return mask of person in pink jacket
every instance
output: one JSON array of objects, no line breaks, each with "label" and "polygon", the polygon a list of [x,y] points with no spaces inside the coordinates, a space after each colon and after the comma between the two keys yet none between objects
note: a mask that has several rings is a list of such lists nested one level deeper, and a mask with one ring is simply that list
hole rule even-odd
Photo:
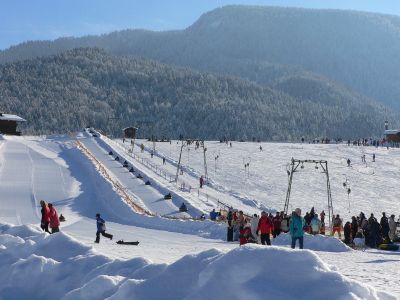
[{"label": "person in pink jacket", "polygon": [[50,227],[52,232],[51,233],[59,232],[59,228],[60,224],[58,215],[57,211],[54,206],[50,203],[48,205],[50,212]]},{"label": "person in pink jacket", "polygon": [[50,233],[49,231],[50,215],[50,211],[47,203],[43,200],[40,201],[41,209],[41,223],[40,227],[41,227],[43,231]]}]

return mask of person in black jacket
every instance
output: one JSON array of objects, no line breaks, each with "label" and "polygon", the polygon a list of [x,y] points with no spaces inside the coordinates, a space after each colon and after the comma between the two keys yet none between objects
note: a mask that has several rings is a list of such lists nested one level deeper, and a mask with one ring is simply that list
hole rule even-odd
[{"label": "person in black jacket", "polygon": [[385,212],[383,212],[382,215],[381,222],[380,220],[380,225],[382,229],[382,233],[383,239],[389,239],[389,226],[388,219],[385,214]]},{"label": "person in black jacket", "polygon": [[344,243],[348,245],[349,244],[351,243],[351,230],[352,230],[350,222],[346,222],[344,228],[344,234],[345,238]]},{"label": "person in black jacket", "polygon": [[355,216],[352,216],[351,228],[351,232],[352,240],[354,239],[358,231],[358,222]]}]

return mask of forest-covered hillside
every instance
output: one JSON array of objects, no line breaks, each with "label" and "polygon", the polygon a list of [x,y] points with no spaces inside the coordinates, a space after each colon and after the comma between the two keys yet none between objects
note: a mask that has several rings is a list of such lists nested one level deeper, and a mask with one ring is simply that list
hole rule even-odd
[{"label": "forest-covered hillside", "polygon": [[[187,137],[197,138],[216,139],[226,136],[230,139],[297,140],[303,136],[310,138],[320,137],[345,138],[378,136],[382,131],[382,121],[387,117],[393,121],[399,116],[386,111],[384,107],[345,89],[337,89],[336,85],[320,78],[306,77],[286,77],[275,83],[275,90],[245,80],[169,66],[151,60],[111,55],[103,50],[87,48],[71,50],[58,55],[11,63],[0,66],[0,111],[16,113],[27,120],[23,133],[60,133],[78,130],[83,127],[90,125],[116,135],[120,134],[123,127],[134,125],[139,126],[141,135],[150,135],[153,126],[155,135],[176,138],[181,134]],[[313,90],[308,91],[303,89],[303,85],[312,86]],[[299,94],[296,90],[302,90],[303,94]],[[308,93],[315,96],[309,98]]]},{"label": "forest-covered hillside", "polygon": [[352,11],[304,9],[254,6],[226,6],[205,14],[191,26],[185,30],[162,32],[154,32],[142,30],[126,30],[100,36],[93,36],[78,38],[64,38],[53,41],[38,41],[25,43],[0,52],[0,62],[7,62],[40,56],[52,55],[75,47],[98,47],[107,49],[117,55],[130,55],[146,57],[165,63],[185,66],[205,71],[209,71],[232,75],[247,79],[266,86],[272,86],[284,76],[300,75],[300,77],[323,77],[384,104],[400,109],[398,97],[400,93],[400,55],[400,18],[395,16]]}]

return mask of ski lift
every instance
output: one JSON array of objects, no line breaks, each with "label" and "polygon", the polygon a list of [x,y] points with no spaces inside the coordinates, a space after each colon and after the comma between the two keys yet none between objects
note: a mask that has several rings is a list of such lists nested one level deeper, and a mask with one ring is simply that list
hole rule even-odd
[{"label": "ski lift", "polygon": [[315,169],[317,169],[318,171],[319,167],[318,169],[318,164],[316,162]]}]

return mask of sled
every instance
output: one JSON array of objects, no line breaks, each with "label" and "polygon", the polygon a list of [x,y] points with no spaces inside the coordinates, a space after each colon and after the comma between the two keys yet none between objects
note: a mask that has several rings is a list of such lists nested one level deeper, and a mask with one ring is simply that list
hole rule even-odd
[{"label": "sled", "polygon": [[364,251],[366,250],[365,239],[366,238],[354,238],[353,243],[353,249],[358,250]]},{"label": "sled", "polygon": [[126,242],[122,240],[120,240],[116,242],[117,244],[128,245],[136,245],[136,247],[139,243],[139,241],[133,242]]},{"label": "sled", "polygon": [[381,250],[390,251],[398,251],[399,249],[399,245],[393,244],[381,244],[377,247]]}]

